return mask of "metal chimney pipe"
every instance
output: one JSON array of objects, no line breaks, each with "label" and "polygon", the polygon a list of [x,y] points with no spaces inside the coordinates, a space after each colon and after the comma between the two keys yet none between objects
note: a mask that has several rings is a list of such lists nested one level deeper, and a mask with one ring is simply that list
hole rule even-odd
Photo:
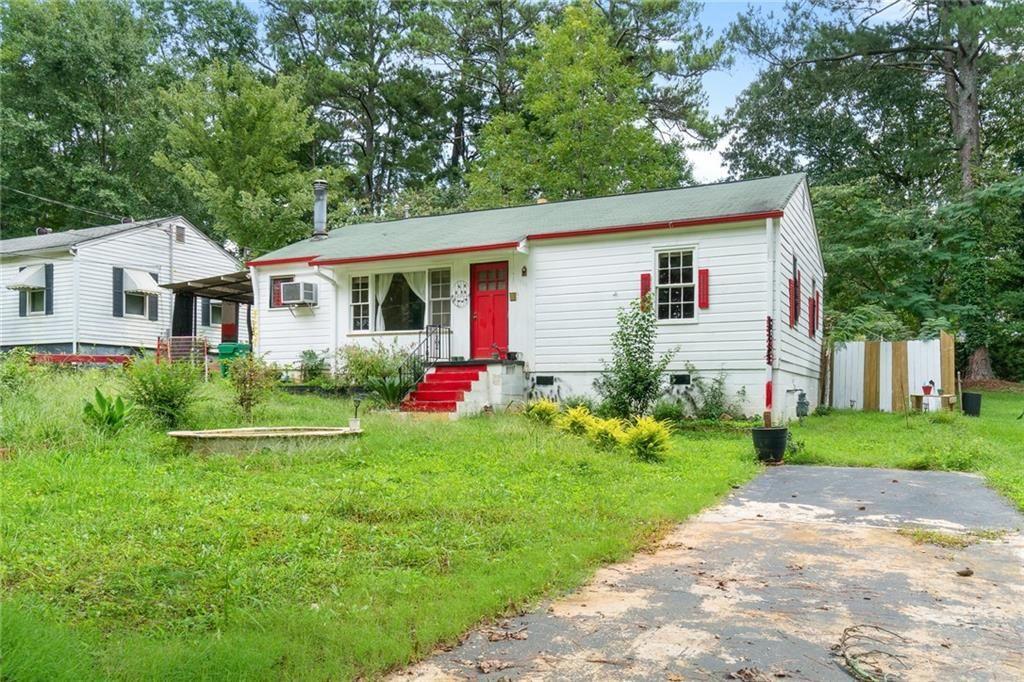
[{"label": "metal chimney pipe", "polygon": [[327,212],[327,190],[328,184],[326,180],[320,179],[314,181],[313,185],[314,193],[314,222],[313,239],[321,239],[327,236],[326,218]]}]

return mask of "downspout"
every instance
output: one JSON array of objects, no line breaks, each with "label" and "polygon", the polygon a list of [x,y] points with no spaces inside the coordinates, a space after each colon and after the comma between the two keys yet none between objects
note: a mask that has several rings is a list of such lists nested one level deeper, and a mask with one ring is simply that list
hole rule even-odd
[{"label": "downspout", "polygon": [[249,342],[254,354],[261,355],[261,350],[258,345],[259,337],[259,324],[258,303],[260,299],[257,271],[255,266],[249,266],[250,281],[253,292],[253,303],[250,307],[250,316],[249,320],[250,328],[250,333]]},{"label": "downspout", "polygon": [[764,408],[766,420],[766,426],[773,409],[773,367],[777,362],[777,357],[775,339],[775,328],[777,324],[776,305],[776,230],[773,218],[766,218],[766,225],[767,269],[768,283],[767,290],[765,332],[765,381]]},{"label": "downspout", "polygon": [[69,252],[72,256],[73,278],[73,307],[72,354],[78,355],[79,344],[80,324],[80,261],[78,255],[78,251],[76,246],[69,247]]},{"label": "downspout", "polygon": [[322,270],[322,266],[316,265],[314,269],[315,274],[331,283],[333,294],[334,319],[332,321],[332,331],[331,364],[333,369],[337,371],[338,342],[340,322],[340,310],[341,308],[339,299],[340,293],[338,289],[338,282],[333,276]]}]

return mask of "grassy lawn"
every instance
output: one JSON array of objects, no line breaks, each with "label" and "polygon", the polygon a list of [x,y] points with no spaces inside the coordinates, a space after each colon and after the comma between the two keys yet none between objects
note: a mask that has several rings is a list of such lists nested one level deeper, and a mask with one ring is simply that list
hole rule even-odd
[{"label": "grassy lawn", "polygon": [[[443,421],[406,421],[384,413],[365,416],[362,439],[302,452],[200,457],[179,453],[162,433],[138,422],[110,439],[95,434],[81,422],[81,403],[95,385],[113,387],[111,376],[94,373],[50,375],[6,404],[0,429],[0,445],[11,450],[2,467],[0,506],[3,578],[3,678],[12,680],[165,679],[342,679],[379,674],[429,652],[437,642],[451,641],[478,620],[529,605],[540,597],[580,584],[598,564],[626,556],[669,523],[696,512],[757,472],[746,436],[680,438],[665,464],[645,464],[591,449],[584,441],[514,416]],[[343,424],[351,414],[350,404],[320,397],[280,395],[258,416],[260,424]],[[238,425],[223,384],[215,384],[193,419],[196,428]]]},{"label": "grassy lawn", "polygon": [[905,415],[838,411],[827,416],[808,418],[802,426],[794,424],[791,432],[799,452],[787,455],[788,463],[854,466],[973,471],[983,474],[991,485],[1024,509],[1024,420],[1015,419],[1024,409],[1024,393],[986,392],[983,396],[981,417],[977,418],[948,415],[913,415],[908,419]]}]

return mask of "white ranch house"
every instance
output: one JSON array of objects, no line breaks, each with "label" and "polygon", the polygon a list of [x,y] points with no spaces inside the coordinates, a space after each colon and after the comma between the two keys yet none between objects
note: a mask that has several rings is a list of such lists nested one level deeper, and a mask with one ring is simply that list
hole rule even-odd
[{"label": "white ranch house", "polygon": [[[171,334],[174,294],[162,284],[213,276],[242,267],[240,262],[181,216],[40,234],[32,236],[0,240],[0,349],[30,347],[41,353],[77,355],[118,355],[156,348],[158,339]],[[206,338],[215,349],[223,334],[248,339],[244,310],[236,319],[237,308],[214,299],[203,298],[174,318],[183,335]]]},{"label": "white ranch house", "polygon": [[[793,416],[798,390],[805,391],[813,408],[817,403],[820,366],[823,264],[805,175],[795,174],[754,180],[346,226],[285,247],[249,263],[256,304],[256,351],[279,363],[296,363],[304,349],[333,352],[345,344],[397,343],[412,348],[434,333],[431,357],[435,368],[406,405],[412,409],[465,412],[531,395],[575,396],[593,394],[593,383],[611,355],[610,341],[619,309],[649,289],[654,298],[660,352],[680,347],[669,371],[674,390],[686,390],[688,364],[709,378],[724,371],[728,389],[750,415],[770,409],[777,420]],[[314,295],[315,303],[291,304],[281,299]],[[308,282],[305,294],[283,283]]]}]

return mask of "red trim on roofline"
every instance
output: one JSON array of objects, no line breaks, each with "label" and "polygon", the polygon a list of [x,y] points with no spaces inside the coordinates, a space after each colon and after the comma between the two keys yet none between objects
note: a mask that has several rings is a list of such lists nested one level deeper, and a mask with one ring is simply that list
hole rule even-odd
[{"label": "red trim on roofline", "polygon": [[415,252],[343,258],[333,258],[313,261],[309,265],[335,265],[364,262],[403,259],[408,258],[471,252],[495,250],[518,247],[519,242],[505,242],[493,244],[463,247],[456,247]]},{"label": "red trim on roofline", "polygon": [[[782,209],[762,212],[735,214],[712,217],[617,226],[601,228],[531,234],[526,236],[525,240],[542,240],[641,231],[690,227],[772,218],[781,218],[784,214]],[[323,265],[337,265],[364,262],[405,259],[410,258],[494,250],[517,247],[520,242],[502,242],[502,243],[380,255],[321,259],[317,256],[311,256],[249,261],[247,266],[258,266],[305,262],[310,266]]]},{"label": "red trim on roofline", "polygon": [[533,240],[553,239],[649,230],[688,227],[771,218],[779,218],[783,216],[783,211],[779,210],[762,212],[728,215],[706,218],[667,221],[591,229],[533,234],[529,235],[526,239]]},{"label": "red trim on roofline", "polygon": [[260,260],[259,259],[246,262],[246,266],[261,266],[308,262],[315,260],[318,256],[302,256],[300,257],[280,258],[276,259]]}]

